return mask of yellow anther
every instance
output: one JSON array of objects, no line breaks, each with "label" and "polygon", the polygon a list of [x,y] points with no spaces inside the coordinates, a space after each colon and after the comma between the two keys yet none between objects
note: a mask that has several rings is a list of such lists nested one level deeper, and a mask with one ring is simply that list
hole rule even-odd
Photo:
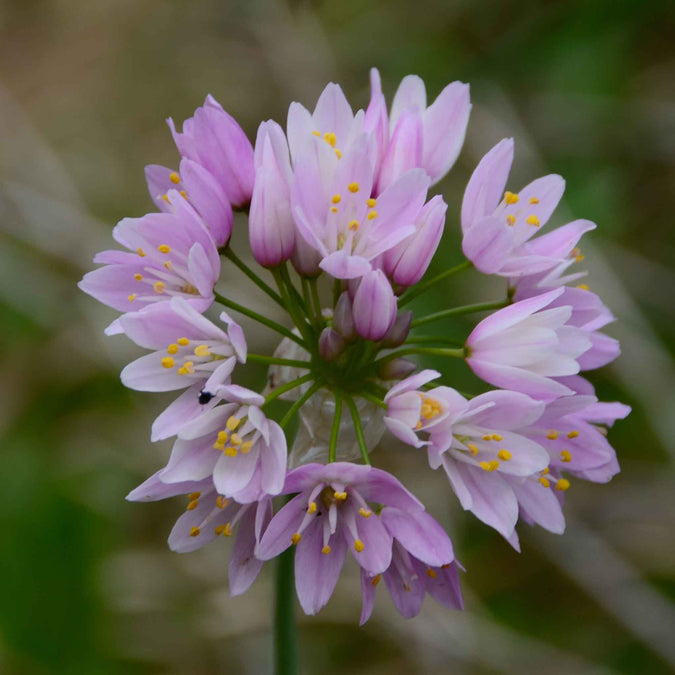
[{"label": "yellow anther", "polygon": [[163,357],[161,360],[161,364],[164,368],[169,369],[173,368],[175,364],[174,360],[172,357],[168,356],[167,357]]},{"label": "yellow anther", "polygon": [[497,441],[499,441],[498,442],[503,440],[503,436],[499,435],[501,434],[493,433],[492,436],[492,440]]},{"label": "yellow anther", "polygon": [[178,338],[176,342],[180,345],[183,346],[187,346],[189,343],[189,339],[184,337],[180,337],[182,338]]},{"label": "yellow anther", "polygon": [[198,499],[196,499],[191,501],[190,501],[187,506],[187,510],[193,510],[196,508],[197,508],[199,502]]},{"label": "yellow anther", "polygon": [[368,509],[362,508],[359,509],[360,516],[361,514],[364,518],[368,518],[372,515],[372,511]]},{"label": "yellow anther", "polygon": [[334,195],[333,195],[331,200],[333,204],[337,204],[340,203],[341,199],[341,195],[340,194],[336,194]]},{"label": "yellow anther", "polygon": [[342,158],[342,154],[340,150],[336,148],[335,147],[334,151],[338,159],[340,159]]},{"label": "yellow anther", "polygon": [[348,225],[348,229],[352,231],[358,231],[360,225],[358,220],[351,220]]},{"label": "yellow anther", "polygon": [[550,482],[547,478],[543,477],[541,477],[537,480],[539,480],[540,484],[546,488],[550,487]]},{"label": "yellow anther", "polygon": [[313,135],[317,137],[321,137],[321,136],[320,132],[315,130],[315,131],[312,132]]},{"label": "yellow anther", "polygon": [[241,437],[236,433],[232,433],[231,438],[230,440],[233,445],[237,446],[241,445],[243,441]]},{"label": "yellow anther", "polygon": [[491,433],[486,435],[482,436],[482,440],[487,441],[491,441],[492,439],[493,441]]},{"label": "yellow anther", "polygon": [[360,539],[356,539],[354,543],[354,548],[356,552],[362,552],[365,548],[364,544]]},{"label": "yellow anther", "polygon": [[589,286],[585,284],[579,284],[581,285],[577,285],[576,288],[587,291],[590,290]]},{"label": "yellow anther", "polygon": [[341,492],[335,491],[333,495],[335,499],[341,501],[345,501],[347,498],[347,492]]},{"label": "yellow anther", "polygon": [[529,203],[535,205],[533,204],[537,204],[541,201],[536,197],[532,197],[529,199]]},{"label": "yellow anther", "polygon": [[189,501],[191,501],[199,499],[201,495],[201,492],[197,491],[191,493],[187,496]]},{"label": "yellow anther", "polygon": [[489,462],[483,461],[479,464],[485,471],[490,472],[494,471],[498,468],[500,464],[498,460],[490,460]]},{"label": "yellow anther", "polygon": [[155,292],[159,294],[163,293],[166,287],[165,283],[161,281],[158,281],[154,283],[153,287]]},{"label": "yellow anther", "polygon": [[540,220],[536,215],[532,214],[526,218],[526,222],[531,225],[538,227],[540,226]]},{"label": "yellow anther", "polygon": [[223,451],[225,446],[225,442],[217,441],[213,444],[212,448],[219,451]]},{"label": "yellow anther", "polygon": [[420,420],[419,420],[416,425],[415,428],[417,430],[421,429],[421,428],[423,425],[422,421]]},{"label": "yellow anther", "polygon": [[348,190],[353,193],[357,193],[360,189],[360,186],[358,182],[351,182],[348,186]]},{"label": "yellow anther", "polygon": [[559,432],[555,430],[549,430],[546,435],[546,438],[550,440],[555,440],[559,437]]},{"label": "yellow anther", "polygon": [[379,215],[376,211],[372,210],[367,214],[367,218],[368,220],[372,220],[378,217]]},{"label": "yellow anther", "polygon": [[176,354],[179,350],[179,346],[177,344],[173,343],[167,347],[167,353],[171,355],[172,355]]},{"label": "yellow anther", "polygon": [[433,413],[433,410],[430,404],[424,403],[421,407],[421,416],[426,419],[429,419]]},{"label": "yellow anther", "polygon": [[232,534],[231,524],[229,522],[225,524],[217,526],[214,530],[216,535],[231,536]]},{"label": "yellow anther", "polygon": [[374,198],[368,198],[366,202],[368,207],[372,208],[376,206],[377,202],[378,201]]},{"label": "yellow anther", "polygon": [[176,372],[180,375],[194,374],[194,363],[191,361],[186,361]]},{"label": "yellow anther", "polygon": [[326,132],[323,136],[324,140],[332,147],[335,147],[337,140],[335,133],[331,132]]},{"label": "yellow anther", "polygon": [[506,191],[504,195],[504,199],[506,204],[508,205],[515,204],[519,201],[519,195],[508,191]]},{"label": "yellow anther", "polygon": [[199,357],[203,357],[211,355],[211,353],[208,346],[206,345],[198,345],[194,350],[194,354]]},{"label": "yellow anther", "polygon": [[185,199],[187,200],[187,194],[185,190],[181,190],[179,194]]},{"label": "yellow anther", "polygon": [[195,526],[191,528],[190,533],[189,533],[191,537],[198,537],[201,532],[199,527]]},{"label": "yellow anther", "polygon": [[296,545],[297,545],[300,540],[301,540],[302,536],[300,533],[297,533],[293,534],[291,539],[293,544]]},{"label": "yellow anther", "polygon": [[248,454],[250,451],[253,445],[253,441],[245,441],[239,448],[240,452],[243,454]]},{"label": "yellow anther", "polygon": [[135,275],[134,273],[134,279],[138,281],[141,281],[143,278],[141,274],[140,273],[136,273]]},{"label": "yellow anther", "polygon": [[334,206],[332,206],[331,208],[330,206],[330,211],[334,213],[338,213],[338,208]]},{"label": "yellow anther", "polygon": [[225,529],[225,525],[219,525],[214,528],[214,533],[217,535],[222,535]]},{"label": "yellow anther", "polygon": [[170,251],[171,250],[169,246],[165,244],[162,244],[158,246],[158,249],[161,253],[168,254]]},{"label": "yellow anther", "polygon": [[561,461],[566,462],[571,462],[572,460],[572,455],[570,451],[565,449],[560,452],[560,455]]},{"label": "yellow anther", "polygon": [[218,432],[218,434],[217,438],[218,442],[225,443],[228,439],[228,435],[226,431],[222,430]]},{"label": "yellow anther", "polygon": [[541,475],[544,476],[548,475],[550,472],[550,471],[549,467],[547,467],[541,471]]},{"label": "yellow anther", "polygon": [[477,455],[479,450],[477,446],[476,445],[472,443],[468,443],[467,446],[472,455]]},{"label": "yellow anther", "polygon": [[167,194],[164,194],[162,197],[162,198],[165,202],[170,204],[170,200]]},{"label": "yellow anther", "polygon": [[236,457],[238,453],[238,452],[237,448],[230,446],[229,446],[224,449],[224,454],[231,457]]},{"label": "yellow anther", "polygon": [[559,479],[557,482],[556,488],[554,489],[561,491],[566,491],[570,488],[570,484],[569,480],[565,479]]},{"label": "yellow anther", "polygon": [[327,555],[331,552],[331,548],[328,544],[321,549],[322,554]]},{"label": "yellow anther", "polygon": [[497,455],[499,459],[505,461],[509,461],[512,457],[512,455],[508,450],[504,449],[500,449]]},{"label": "yellow anther", "polygon": [[133,302],[136,299],[137,295],[138,294],[130,294],[127,299],[128,299],[129,302]]},{"label": "yellow anther", "polygon": [[307,511],[308,514],[313,514],[316,512],[317,508],[316,502],[312,501],[309,505]]},{"label": "yellow anther", "polygon": [[141,257],[145,257],[146,255],[146,254],[142,248],[140,246],[136,251],[139,256]]},{"label": "yellow anther", "polygon": [[506,220],[509,226],[514,226],[516,221],[516,217],[512,214],[508,214],[510,215],[507,215]]},{"label": "yellow anther", "polygon": [[230,431],[234,431],[239,425],[241,421],[242,420],[238,418],[233,415],[228,418],[228,419],[226,423],[226,428]]},{"label": "yellow anther", "polygon": [[342,249],[346,241],[346,237],[343,233],[339,233],[337,237],[337,246],[338,250]]},{"label": "yellow anther", "polygon": [[434,579],[437,577],[437,573],[433,569],[429,568],[426,570],[426,574],[432,579]]},{"label": "yellow anther", "polygon": [[168,270],[171,270],[172,268],[172,264],[171,260],[168,260],[163,263],[164,267]]},{"label": "yellow anther", "polygon": [[571,430],[567,435],[568,438],[571,439],[577,438],[579,435],[579,431],[577,430]]},{"label": "yellow anther", "polygon": [[230,500],[221,495],[219,495],[216,500],[216,504],[218,508],[222,509],[226,508],[229,504]]},{"label": "yellow anther", "polygon": [[169,176],[170,181],[175,184],[181,183],[180,182],[180,178],[179,174],[175,172],[171,172]]}]

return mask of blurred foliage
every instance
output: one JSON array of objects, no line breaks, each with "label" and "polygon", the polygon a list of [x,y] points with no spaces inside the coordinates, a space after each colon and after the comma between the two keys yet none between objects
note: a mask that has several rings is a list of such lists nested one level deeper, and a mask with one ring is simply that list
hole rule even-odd
[{"label": "blurred foliage", "polygon": [[[3,401],[0,411],[0,466],[5,477],[5,499],[0,521],[0,672],[13,674],[260,673],[269,671],[269,569],[244,597],[229,599],[226,587],[226,552],[217,545],[184,557],[169,553],[164,542],[180,504],[127,504],[123,495],[164,462],[170,446],[149,444],[149,424],[162,401],[123,389],[117,372],[137,351],[121,338],[103,339],[102,328],[114,316],[74,288],[95,251],[110,246],[110,229],[118,219],[150,210],[141,168],[148,163],[175,164],[177,158],[163,118],[184,119],[211,91],[253,136],[258,121],[272,117],[283,123],[291,99],[312,105],[327,80],[339,80],[356,106],[366,105],[368,67],[379,66],[390,97],[401,77],[412,71],[424,77],[431,97],[453,78],[471,82],[474,109],[464,152],[441,188],[450,206],[447,233],[434,265],[437,270],[460,260],[457,220],[463,186],[481,154],[502,136],[516,136],[515,186],[545,172],[563,173],[569,186],[560,218],[587,217],[600,224],[584,246],[591,282],[622,321],[609,330],[623,341],[624,357],[593,377],[602,398],[630,402],[635,412],[611,434],[624,470],[609,486],[575,484],[568,496],[568,532],[562,538],[524,527],[522,555],[460,509],[442,476],[428,471],[421,456],[387,442],[376,455],[378,462],[399,474],[449,529],[463,565],[467,612],[449,613],[428,602],[419,618],[405,623],[380,592],[374,617],[364,629],[357,629],[360,602],[357,572],[349,566],[330,605],[318,617],[301,619],[301,648],[307,673],[663,673],[674,667],[675,511],[672,461],[675,432],[673,269],[674,250],[668,201],[675,183],[675,55],[672,50],[673,3],[655,0],[520,1],[508,0],[368,0],[267,2],[263,0],[143,0],[6,0],[0,4],[0,116],[4,131],[0,159],[0,335]],[[433,297],[419,298],[416,309],[494,297],[500,282],[469,276]],[[476,391],[479,384],[463,367],[432,362],[461,390]],[[227,268],[223,282],[234,295],[248,293],[244,281]],[[255,351],[272,348],[271,336],[247,327]],[[462,340],[471,324],[459,321],[435,328]],[[253,368],[248,384],[262,386],[265,371]],[[234,245],[241,251],[247,239],[240,222]]]}]

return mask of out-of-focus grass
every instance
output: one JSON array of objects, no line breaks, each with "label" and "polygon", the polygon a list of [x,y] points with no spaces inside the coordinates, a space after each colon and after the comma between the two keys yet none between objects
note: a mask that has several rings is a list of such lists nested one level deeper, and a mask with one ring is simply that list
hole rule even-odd
[{"label": "out-of-focus grass", "polygon": [[[226,587],[226,551],[218,545],[181,557],[166,550],[165,538],[181,504],[127,504],[123,495],[166,460],[168,445],[150,445],[148,427],[163,398],[127,392],[118,382],[119,367],[138,352],[121,338],[103,339],[102,328],[113,315],[74,289],[95,251],[110,246],[110,229],[118,219],[150,210],[141,168],[147,163],[176,163],[164,117],[185,118],[211,91],[253,136],[259,119],[283,120],[290,99],[312,104],[326,80],[340,80],[355,105],[366,105],[368,67],[378,65],[389,97],[401,76],[414,71],[425,78],[432,97],[452,78],[471,82],[474,109],[465,151],[441,187],[450,206],[446,236],[434,265],[437,270],[460,260],[457,218],[463,186],[480,155],[502,136],[516,136],[515,187],[544,172],[561,172],[569,183],[562,218],[589,217],[600,225],[584,249],[592,287],[604,295],[622,322],[609,330],[624,341],[624,358],[593,377],[602,398],[629,401],[635,412],[611,434],[624,470],[609,486],[575,484],[568,494],[569,531],[563,538],[524,528],[522,555],[515,554],[497,535],[461,512],[443,477],[429,472],[422,457],[387,441],[376,455],[379,464],[396,471],[450,530],[463,565],[467,612],[450,614],[428,602],[418,620],[404,622],[381,592],[372,622],[358,630],[359,598],[357,572],[349,566],[334,599],[318,618],[302,619],[301,642],[306,672],[403,673],[662,673],[675,663],[672,639],[675,556],[673,486],[673,242],[669,215],[675,152],[671,6],[655,0],[644,2],[408,2],[167,2],[21,0],[0,6],[0,287],[2,383],[0,462],[5,487],[0,529],[0,671],[8,673],[260,673],[269,670],[269,571],[245,597],[229,599]],[[474,275],[444,289],[446,302],[491,298],[501,285]],[[432,362],[461,390],[479,386],[463,367]],[[248,327],[255,350],[271,348],[270,335]],[[246,292],[245,282],[227,269],[223,278],[235,294]],[[462,339],[471,323],[460,321],[439,328]],[[261,386],[265,372],[252,368],[248,384]],[[419,312],[441,298],[423,298],[416,305]],[[246,233],[237,232],[237,250],[244,250]]]}]

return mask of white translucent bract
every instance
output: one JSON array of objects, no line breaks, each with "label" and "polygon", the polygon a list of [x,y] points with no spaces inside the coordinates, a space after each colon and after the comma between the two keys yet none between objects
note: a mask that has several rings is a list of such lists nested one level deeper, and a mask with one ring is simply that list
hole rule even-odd
[{"label": "white translucent bract", "polygon": [[[333,395],[325,389],[321,389],[304,404],[298,414],[299,422],[298,431],[290,452],[289,461],[290,468],[311,462],[327,463],[328,459],[328,449],[335,408],[335,401]],[[384,411],[367,400],[355,397],[355,402],[360,415],[367,447],[372,450],[377,444],[385,431],[384,418]],[[361,456],[349,408],[343,404],[336,456],[338,461],[352,461]],[[265,394],[282,385],[304,375],[307,371],[291,367],[272,365],[268,372],[268,383]],[[309,354],[301,347],[289,339],[284,339],[275,350],[274,356],[288,359],[310,361]],[[308,390],[310,384],[304,384],[278,397],[287,401],[295,401]]]}]

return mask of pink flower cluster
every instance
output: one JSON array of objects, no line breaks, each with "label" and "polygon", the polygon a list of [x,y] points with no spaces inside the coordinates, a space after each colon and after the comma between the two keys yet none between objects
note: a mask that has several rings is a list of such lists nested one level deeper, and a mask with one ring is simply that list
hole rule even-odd
[{"label": "pink flower cluster", "polygon": [[[508,279],[506,297],[471,331],[461,349],[414,347],[417,326],[444,317],[442,312],[416,321],[402,306],[454,270],[422,282],[443,234],[448,204],[428,191],[453,167],[463,144],[471,107],[467,84],[450,83],[429,106],[423,81],[414,75],[403,79],[388,110],[377,70],[371,71],[371,102],[355,114],[338,84],[328,84],[312,112],[296,102],[290,105],[286,131],[273,120],[261,123],[253,146],[237,123],[211,96],[179,130],[168,120],[180,157],[178,170],[157,166],[146,167],[147,186],[159,212],[120,221],[112,235],[125,249],[100,252],[93,261],[102,265],[82,278],[82,290],[121,313],[105,332],[125,335],[148,353],[125,367],[121,376],[124,385],[140,391],[181,392],[152,424],[152,440],[174,439],[169,463],[128,495],[128,499],[146,501],[187,494],[187,505],[168,538],[172,550],[190,552],[220,537],[235,536],[228,569],[232,595],[246,591],[265,562],[294,546],[297,596],[305,613],[316,614],[331,598],[348,550],[361,569],[364,623],[372,613],[376,587],[382,578],[402,616],[416,616],[427,593],[448,608],[462,608],[458,567],[449,536],[395,476],[372,466],[356,401],[374,403],[390,433],[412,448],[425,449],[430,469],[443,469],[460,504],[518,548],[517,520],[563,533],[563,498],[572,477],[605,483],[620,470],[606,430],[630,411],[624,404],[599,402],[590,383],[579,373],[604,366],[619,356],[619,344],[600,331],[614,316],[586,285],[570,285],[584,275],[568,269],[583,258],[576,244],[595,224],[581,219],[540,235],[562,196],[565,181],[556,174],[537,179],[516,193],[506,190],[514,149],[513,139],[504,139],[485,155],[469,180],[461,207],[462,249],[470,269]],[[335,413],[325,460],[291,467],[285,428],[296,413],[322,389],[332,393]],[[217,293],[222,257],[231,260],[286,310],[294,332]],[[207,319],[215,301],[250,317],[297,344],[295,358],[249,354],[243,329],[225,311]],[[449,386],[431,384],[441,375],[403,357],[413,355],[459,356],[480,379],[494,388],[469,398]],[[278,383],[264,396],[234,382],[247,359],[307,374]],[[236,257],[229,245],[237,211],[246,213],[251,255],[274,276],[276,291]],[[337,460],[345,410],[364,463]],[[294,403],[281,421],[270,418],[266,405],[287,392]],[[318,292],[321,279],[327,280],[333,295]],[[447,316],[472,311],[469,307],[447,309]]]}]

